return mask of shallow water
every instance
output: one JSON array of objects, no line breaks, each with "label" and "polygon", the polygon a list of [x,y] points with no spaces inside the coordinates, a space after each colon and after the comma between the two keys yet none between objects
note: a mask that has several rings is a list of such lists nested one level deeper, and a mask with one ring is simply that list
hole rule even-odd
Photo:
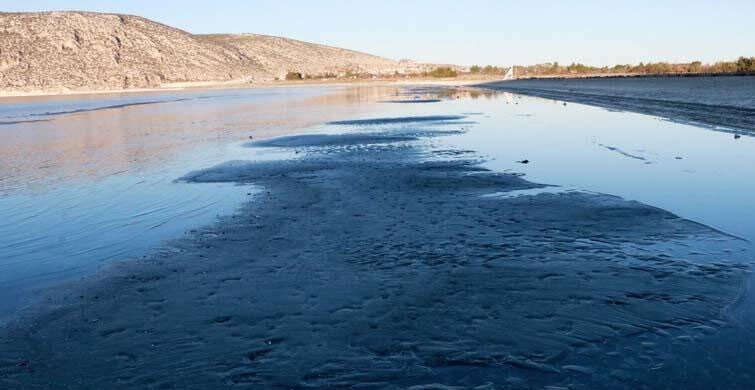
[{"label": "shallow water", "polygon": [[[483,159],[483,165],[494,170],[522,174],[527,180],[557,186],[488,195],[495,197],[531,196],[540,193],[591,192],[612,194],[668,210],[682,217],[707,225],[737,239],[711,240],[628,248],[626,252],[640,254],[659,249],[671,256],[693,262],[729,261],[742,264],[752,264],[755,259],[755,181],[755,137],[736,137],[709,127],[680,123],[680,118],[667,119],[638,113],[624,112],[558,100],[501,92],[459,93],[463,98],[430,105],[417,105],[409,110],[397,108],[389,115],[466,115],[474,124],[459,127],[470,131],[436,140],[434,147],[454,153],[442,154],[443,158],[457,156],[463,159],[470,158],[469,150]],[[755,331],[755,276],[749,276],[739,299],[726,309],[729,325],[715,334],[699,334],[691,344],[686,338],[666,343],[653,340],[670,356],[678,356],[645,373],[631,371],[634,364],[608,357],[604,369],[648,383],[665,383],[666,388],[748,388],[754,378],[747,372],[755,360],[753,338]],[[751,89],[745,88],[727,96],[725,90],[738,88],[724,79],[723,92],[713,90],[713,104],[745,95],[735,103],[752,109]],[[680,89],[699,89],[700,79],[692,79],[693,87],[681,85]],[[628,349],[638,341],[626,340],[623,348]],[[705,100],[699,96],[694,96],[695,101]],[[668,82],[684,83],[686,79]]]},{"label": "shallow water", "polygon": [[[482,195],[481,199],[502,197],[511,204],[587,192],[611,194],[664,209],[727,234],[713,239],[697,237],[692,241],[627,243],[625,264],[637,283],[654,283],[635,268],[644,254],[657,254],[696,266],[726,269],[726,264],[749,264],[753,258],[751,243],[755,238],[755,204],[751,199],[755,169],[755,137],[734,138],[729,134],[663,120],[654,117],[507,93],[466,90],[441,93],[442,99],[424,104],[388,103],[394,89],[369,88],[353,90],[297,90],[283,97],[255,96],[259,104],[245,100],[243,94],[267,93],[231,91],[227,97],[186,100],[171,95],[165,103],[138,104],[107,102],[105,110],[91,110],[91,102],[83,103],[76,113],[56,114],[51,121],[10,124],[1,129],[14,129],[15,146],[6,148],[3,158],[17,166],[3,173],[3,216],[15,221],[4,229],[1,249],[15,261],[3,260],[9,286],[17,286],[3,294],[27,297],[21,287],[85,275],[110,260],[146,254],[149,249],[194,227],[212,222],[216,214],[230,214],[253,189],[225,184],[174,182],[188,172],[228,161],[295,157],[292,147],[307,154],[312,144],[327,146],[326,152],[361,159],[360,150],[418,153],[440,159],[478,160],[492,170],[523,174],[527,181],[556,186]],[[722,308],[731,322],[716,332],[702,323],[688,339],[665,339],[661,331],[600,346],[579,347],[563,370],[579,378],[594,375],[578,364],[601,347],[614,351],[594,377],[594,381],[631,377],[642,382],[705,389],[721,383],[742,389],[752,380],[746,372],[754,356],[747,354],[755,327],[751,289],[730,306]],[[460,356],[458,362],[481,365],[479,369],[451,366],[436,369],[437,378],[459,381],[473,372],[481,378],[502,379],[500,368],[483,365],[475,356]],[[85,139],[102,136],[102,128],[124,130],[126,135],[113,142],[94,142],[67,148],[73,152],[57,155],[59,142],[68,137],[52,136],[57,124]],[[247,149],[248,135],[279,135],[291,133],[366,132],[346,137],[313,136],[277,139]],[[322,293],[334,295],[327,305],[364,298],[358,294],[344,296],[323,269],[305,280],[323,277]],[[575,290],[586,287],[576,279],[553,277],[544,265],[542,281],[521,278],[545,289],[568,281]],[[483,272],[473,278],[491,306],[497,304],[495,280],[484,280]],[[270,273],[270,292],[280,277],[300,289],[299,273],[290,280],[277,275],[282,266],[271,257],[272,263],[258,271]],[[403,303],[414,309],[416,295],[423,295],[430,284],[443,291],[442,280],[431,279],[414,287]],[[601,244],[588,237],[567,241],[588,256],[601,253]],[[347,330],[354,320],[347,312],[370,309],[363,301],[344,306],[342,326]],[[378,262],[382,250],[389,258],[396,253],[380,243],[358,259]],[[270,297],[270,310],[291,310],[291,327],[302,314],[297,305],[272,305],[277,297]],[[478,309],[451,305],[458,317],[440,317],[452,324]],[[25,164],[32,150],[40,150],[50,164]],[[437,213],[425,200],[405,212]],[[509,358],[508,364],[528,369],[548,367]],[[384,144],[411,143],[424,136],[421,148],[388,147]],[[53,110],[46,106],[27,108],[24,118]],[[628,283],[610,268],[598,276]],[[231,327],[237,326],[231,317],[218,316],[213,322]],[[111,159],[146,148],[136,160]],[[301,262],[283,258],[288,269],[300,271]],[[576,327],[566,338],[595,331]],[[342,287],[359,290],[354,281],[344,277]],[[646,288],[665,289],[673,297],[675,287],[661,284]],[[543,240],[557,256],[560,243]],[[403,242],[405,249],[423,251],[415,242]],[[473,339],[450,344],[463,351]],[[549,321],[535,315],[526,318],[534,324]],[[416,308],[430,322],[434,313]],[[654,324],[655,318],[640,316],[641,323]],[[490,249],[489,237],[474,237]],[[105,119],[116,112],[126,120]],[[495,352],[478,350],[480,359]],[[483,309],[476,320],[483,321],[488,314]],[[556,288],[553,302],[564,298]],[[737,372],[737,377],[722,378],[726,372]],[[453,265],[448,275],[460,278]],[[478,211],[478,222],[490,216]],[[240,280],[223,278],[220,285]],[[162,142],[151,142],[155,133]],[[608,216],[623,219],[631,214]],[[477,208],[477,201],[463,202]],[[250,280],[258,273],[248,270]],[[421,225],[413,231],[424,234]],[[484,334],[497,335],[495,328]],[[369,291],[367,282],[358,285]],[[254,352],[246,359],[257,360]],[[272,239],[286,239],[285,233]],[[368,272],[377,279],[380,272]],[[39,234],[42,225],[48,234]]]},{"label": "shallow water", "polygon": [[0,320],[31,301],[31,294],[41,287],[85,276],[111,261],[146,255],[166,240],[179,238],[192,228],[212,223],[217,216],[231,213],[256,190],[251,188],[228,185],[190,185],[174,181],[187,172],[235,158],[254,159],[254,152],[240,146],[251,137],[265,137],[284,134],[368,109],[377,98],[388,92],[378,89],[313,87],[191,92],[2,99],[0,108],[0,214]]},{"label": "shallow water", "polygon": [[[484,165],[494,170],[523,173],[529,181],[560,186],[569,189],[611,194],[638,201],[671,211],[679,215],[751,241],[755,240],[755,182],[749,179],[755,176],[755,137],[733,138],[730,134],[673,122],[642,114],[610,111],[602,108],[547,99],[499,92],[484,94],[472,94],[463,99],[445,101],[431,105],[415,105],[409,110],[404,107],[394,113],[419,115],[471,113],[465,118],[476,124],[459,127],[471,129],[463,134],[442,139],[449,148],[474,151],[485,160]],[[518,163],[528,159],[528,164]]]},{"label": "shallow water", "polygon": [[[755,192],[755,182],[746,178],[755,177],[755,139],[748,137],[736,139],[727,134],[661,120],[639,114],[610,112],[603,109],[575,104],[563,105],[557,102],[535,98],[516,98],[517,104],[506,104],[506,98],[475,104],[475,108],[486,109],[490,116],[479,118],[474,131],[450,141],[455,145],[476,150],[490,159],[488,165],[496,170],[512,169],[526,174],[529,180],[579,189],[612,194],[653,205],[749,240],[755,240],[755,200],[749,195]],[[529,164],[511,164],[528,158]]]}]

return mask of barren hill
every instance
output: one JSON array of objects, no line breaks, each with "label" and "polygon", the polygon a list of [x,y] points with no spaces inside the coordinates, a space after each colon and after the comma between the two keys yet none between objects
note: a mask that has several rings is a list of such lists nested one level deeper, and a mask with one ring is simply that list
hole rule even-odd
[{"label": "barren hill", "polygon": [[137,16],[80,12],[46,12],[42,13],[0,13],[0,92],[20,92],[144,88],[180,82],[247,82],[268,81],[292,71],[310,75],[341,74],[348,72],[379,74],[417,70],[418,64],[395,61],[358,52],[284,38],[250,34],[234,35],[196,35]]},{"label": "barren hill", "polygon": [[314,75],[322,75],[328,73],[339,74],[347,71],[376,74],[387,73],[405,69],[404,65],[396,61],[355,51],[304,42],[286,38],[252,34],[220,34],[216,35],[194,35],[200,41],[219,46],[234,52],[262,66],[265,71],[275,76],[281,76],[291,71]]}]

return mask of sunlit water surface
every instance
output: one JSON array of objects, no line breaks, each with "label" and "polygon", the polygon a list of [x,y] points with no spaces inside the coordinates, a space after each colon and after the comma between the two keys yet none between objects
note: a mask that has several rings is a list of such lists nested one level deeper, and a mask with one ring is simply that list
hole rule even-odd
[{"label": "sunlit water surface", "polygon": [[[431,140],[433,147],[473,151],[485,166],[495,170],[525,174],[529,181],[555,185],[545,191],[591,191],[611,194],[657,206],[739,238],[672,249],[677,254],[693,259],[725,258],[743,262],[752,262],[755,216],[755,138],[676,123],[644,115],[610,111],[600,108],[505,93],[482,92],[472,89],[443,94],[441,101],[418,104],[391,103],[399,89],[390,87],[313,87],[128,95],[22,99],[4,100],[0,106],[0,231],[0,319],[29,303],[39,288],[85,276],[114,260],[142,256],[196,227],[214,222],[217,215],[230,214],[258,188],[240,186],[180,183],[174,180],[191,171],[235,159],[292,157],[284,152],[241,146],[250,139],[301,132],[335,130],[326,121],[356,118],[428,115],[467,115],[466,122],[457,126],[466,133]],[[731,317],[740,324],[673,353],[686,358],[673,362],[676,371],[708,369],[710,363],[728,362],[723,369],[737,371],[751,364],[755,321],[755,299],[750,291],[731,307]],[[528,195],[524,194],[490,194],[489,196]],[[417,98],[432,97],[416,91]]]},{"label": "sunlit water surface", "polygon": [[[437,147],[475,151],[485,166],[500,171],[523,173],[529,181],[559,186],[548,191],[580,190],[612,194],[656,206],[740,238],[711,249],[730,258],[749,262],[755,231],[755,152],[755,138],[745,136],[735,139],[732,134],[672,122],[645,115],[609,111],[605,109],[507,93],[468,90],[443,94],[441,101],[422,104],[389,103],[401,89],[393,87],[309,87],[133,95],[22,99],[11,100],[0,106],[2,141],[0,149],[0,231],[0,313],[7,314],[28,302],[29,291],[51,283],[86,275],[111,260],[144,255],[167,239],[180,237],[193,227],[213,222],[216,215],[230,213],[256,189],[225,185],[176,183],[175,179],[192,170],[235,159],[270,158],[270,150],[241,147],[251,137],[261,138],[295,132],[331,131],[324,121],[353,118],[418,115],[466,115],[469,124],[459,125],[466,133],[433,140]],[[419,90],[415,98],[429,97]]]},{"label": "sunlit water surface", "polygon": [[365,112],[386,92],[378,88],[302,87],[170,93],[71,96],[61,97],[4,99],[0,105],[0,282],[0,320],[27,304],[41,287],[86,276],[112,260],[144,256],[167,240],[181,237],[195,227],[212,223],[218,215],[230,214],[255,192],[255,188],[218,184],[187,184],[174,181],[189,171],[208,167],[226,160],[255,158],[256,152],[240,145],[252,138],[268,137],[300,130],[319,123]]}]

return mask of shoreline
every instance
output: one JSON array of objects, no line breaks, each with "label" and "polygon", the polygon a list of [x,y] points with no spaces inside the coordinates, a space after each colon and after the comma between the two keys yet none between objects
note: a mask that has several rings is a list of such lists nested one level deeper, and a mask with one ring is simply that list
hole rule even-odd
[{"label": "shoreline", "polygon": [[[752,91],[732,88],[738,95],[725,95],[702,98],[688,85],[674,85],[675,77],[662,77],[651,80],[655,77],[616,78],[595,77],[591,78],[534,78],[476,84],[478,88],[514,93],[548,99],[589,105],[611,110],[626,111],[653,116],[680,123],[688,124],[737,135],[755,135],[755,95]],[[700,91],[714,82],[722,85],[726,79],[715,77],[692,77],[687,79]],[[733,85],[746,81],[753,82],[755,76],[737,76],[735,80],[730,79],[726,81]]]},{"label": "shoreline", "polygon": [[604,74],[600,73],[588,74],[577,74],[535,75],[520,77],[514,80],[548,79],[564,80],[581,79],[600,79],[623,78],[681,78],[712,77],[732,77],[755,76],[755,72],[730,72],[728,73],[668,73],[650,74],[628,73],[624,73]]},{"label": "shoreline", "polygon": [[322,86],[379,86],[383,85],[390,86],[415,85],[468,86],[483,82],[491,82],[500,80],[500,78],[471,78],[459,77],[457,78],[419,78],[397,79],[351,80],[335,80],[331,79],[323,80],[277,81],[257,83],[239,82],[196,82],[174,83],[152,88],[98,90],[100,89],[87,90],[29,91],[30,92],[18,91],[6,92],[0,91],[0,99],[43,97],[63,97],[83,95],[134,94],[160,92],[188,92],[223,89],[242,89]]}]

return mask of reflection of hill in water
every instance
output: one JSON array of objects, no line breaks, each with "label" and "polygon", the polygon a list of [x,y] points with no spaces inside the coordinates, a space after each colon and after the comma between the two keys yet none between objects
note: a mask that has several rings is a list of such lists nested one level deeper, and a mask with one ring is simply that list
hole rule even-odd
[{"label": "reflection of hill in water", "polygon": [[355,110],[367,109],[354,104],[374,102],[392,92],[392,88],[350,88],[342,89],[311,87],[249,90],[228,90],[174,95],[156,94],[127,98],[98,96],[99,100],[78,99],[72,96],[52,99],[6,99],[1,112],[4,116],[21,115],[7,119],[18,123],[1,126],[4,138],[0,146],[0,193],[10,193],[32,188],[38,189],[70,180],[95,180],[120,172],[135,170],[169,162],[174,154],[208,142],[227,142],[247,138],[251,135],[257,138],[284,134],[289,131],[344,117]]}]

